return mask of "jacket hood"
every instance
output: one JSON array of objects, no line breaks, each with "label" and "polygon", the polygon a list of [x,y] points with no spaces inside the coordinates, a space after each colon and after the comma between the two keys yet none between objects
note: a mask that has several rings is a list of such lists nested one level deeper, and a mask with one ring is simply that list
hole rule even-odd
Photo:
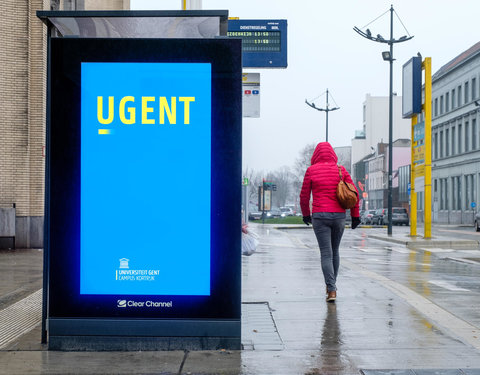
[{"label": "jacket hood", "polygon": [[329,162],[337,164],[338,160],[337,156],[330,143],[326,142],[320,142],[316,147],[312,156],[311,161],[311,165],[313,165],[320,162]]}]

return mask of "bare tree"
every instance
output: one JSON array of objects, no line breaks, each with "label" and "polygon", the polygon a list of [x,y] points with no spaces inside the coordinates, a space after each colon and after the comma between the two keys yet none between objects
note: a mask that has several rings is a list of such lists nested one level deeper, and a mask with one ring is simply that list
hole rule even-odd
[{"label": "bare tree", "polygon": [[243,172],[243,177],[248,177],[249,181],[248,199],[250,207],[258,205],[258,187],[261,186],[263,178],[261,172],[256,172],[255,170],[246,168]]},{"label": "bare tree", "polygon": [[266,179],[270,181],[276,185],[276,191],[273,192],[273,205],[277,207],[281,207],[285,205],[289,200],[293,189],[292,186],[293,176],[291,172],[289,167],[285,166],[272,172],[268,173]]}]

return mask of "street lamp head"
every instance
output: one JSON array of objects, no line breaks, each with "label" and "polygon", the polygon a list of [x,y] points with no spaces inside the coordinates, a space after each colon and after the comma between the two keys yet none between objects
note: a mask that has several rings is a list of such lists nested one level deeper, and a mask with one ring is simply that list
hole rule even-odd
[{"label": "street lamp head", "polygon": [[390,51],[383,51],[382,53],[382,57],[384,61],[391,61],[392,59],[392,57]]},{"label": "street lamp head", "polygon": [[381,41],[382,41],[386,40],[379,34],[377,34],[377,39]]},{"label": "street lamp head", "polygon": [[368,37],[371,37],[372,35],[370,30],[368,29],[366,29],[366,33]]}]

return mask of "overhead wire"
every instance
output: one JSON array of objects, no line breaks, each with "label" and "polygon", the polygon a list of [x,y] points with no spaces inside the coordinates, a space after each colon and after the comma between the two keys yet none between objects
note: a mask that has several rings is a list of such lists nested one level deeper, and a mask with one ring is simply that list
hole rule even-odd
[{"label": "overhead wire", "polygon": [[391,10],[388,10],[382,14],[369,23],[364,26],[359,30],[361,30],[365,29],[365,28],[380,18],[390,11]]},{"label": "overhead wire", "polygon": [[309,101],[312,102],[313,102],[322,96],[326,94],[326,91],[324,92],[323,93],[318,95],[318,96],[311,100]]},{"label": "overhead wire", "polygon": [[409,37],[411,36],[408,30],[403,23],[396,11],[394,9],[394,12],[400,22],[407,33]]}]

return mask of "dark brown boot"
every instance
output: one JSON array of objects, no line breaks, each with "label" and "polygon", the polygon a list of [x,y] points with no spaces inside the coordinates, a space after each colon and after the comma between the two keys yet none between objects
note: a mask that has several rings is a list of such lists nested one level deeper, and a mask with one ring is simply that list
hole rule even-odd
[{"label": "dark brown boot", "polygon": [[335,302],[336,298],[336,291],[330,291],[332,292],[328,292],[326,300],[328,302]]}]

